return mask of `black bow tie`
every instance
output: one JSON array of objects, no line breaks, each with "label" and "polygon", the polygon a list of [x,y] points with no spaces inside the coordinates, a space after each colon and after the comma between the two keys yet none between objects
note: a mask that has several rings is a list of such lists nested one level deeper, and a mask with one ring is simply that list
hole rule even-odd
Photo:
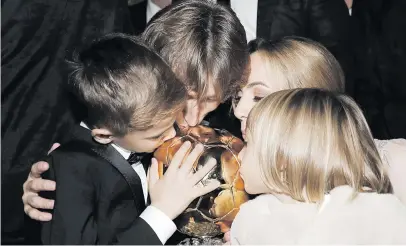
[{"label": "black bow tie", "polygon": [[132,153],[127,160],[131,165],[134,164],[135,164],[141,161],[145,154],[136,153]]}]

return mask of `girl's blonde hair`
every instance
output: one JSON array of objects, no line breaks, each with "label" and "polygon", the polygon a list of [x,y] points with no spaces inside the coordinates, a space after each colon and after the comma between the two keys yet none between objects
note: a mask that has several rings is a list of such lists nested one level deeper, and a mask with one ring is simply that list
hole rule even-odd
[{"label": "girl's blonde hair", "polygon": [[314,41],[305,38],[297,37],[286,37],[280,40],[268,41],[259,38],[249,43],[250,54],[257,53],[262,57],[267,69],[272,76],[284,80],[288,87],[280,89],[308,88],[321,88],[332,91],[344,92],[345,86],[345,79],[343,71],[339,63],[331,53],[322,45]]},{"label": "girl's blonde hair", "polygon": [[361,111],[354,101],[348,96],[324,90],[307,88],[303,89],[283,90],[269,95],[258,103],[251,112],[248,119],[247,132],[248,141],[256,152],[256,160],[260,167],[263,181],[273,191],[288,194],[297,201],[316,202],[321,201],[325,194],[337,186],[346,185],[353,187],[356,192],[363,192],[368,191],[382,193],[390,193],[392,188],[385,169],[383,165],[366,121]]}]

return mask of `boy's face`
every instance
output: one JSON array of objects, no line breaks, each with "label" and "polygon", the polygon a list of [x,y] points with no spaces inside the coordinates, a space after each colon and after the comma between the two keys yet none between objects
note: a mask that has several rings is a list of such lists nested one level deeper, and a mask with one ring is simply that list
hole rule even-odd
[{"label": "boy's face", "polygon": [[175,117],[170,117],[158,123],[153,127],[147,130],[143,131],[133,131],[129,133],[123,137],[118,138],[114,138],[113,142],[124,148],[133,152],[141,153],[145,152],[149,153],[153,152],[157,148],[164,142],[172,138],[176,135],[175,128],[174,130]]},{"label": "boy's face", "polygon": [[199,101],[197,100],[198,96],[196,92],[190,91],[188,93],[188,98],[185,109],[180,113],[176,120],[178,126],[183,129],[195,126],[201,123],[206,115],[217,108],[221,102],[217,98],[216,92],[214,86],[210,83],[207,89],[206,95],[203,95]]}]

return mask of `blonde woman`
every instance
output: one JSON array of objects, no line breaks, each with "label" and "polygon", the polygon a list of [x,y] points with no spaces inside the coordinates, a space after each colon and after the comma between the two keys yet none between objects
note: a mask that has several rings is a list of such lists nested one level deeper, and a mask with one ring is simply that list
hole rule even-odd
[{"label": "blonde woman", "polygon": [[268,96],[256,105],[249,116],[246,133],[247,147],[239,154],[242,161],[241,174],[245,182],[245,189],[252,194],[263,194],[243,205],[232,226],[230,235],[232,244],[390,244],[395,243],[406,244],[406,207],[391,192],[392,187],[385,166],[382,162],[364,116],[354,101],[348,96],[319,89],[294,89],[276,92]]},{"label": "blonde woman", "polygon": [[[245,139],[246,121],[249,113],[255,104],[266,96],[274,92],[285,89],[304,88],[322,88],[330,91],[343,92],[345,88],[345,83],[344,76],[339,64],[332,54],[325,48],[316,42],[307,39],[295,37],[290,37],[270,42],[261,40],[257,40],[250,42],[250,46],[251,72],[247,84],[240,89],[235,98],[233,104],[235,116],[241,121],[241,130]],[[406,139],[395,139],[393,140],[374,140],[377,146],[385,165],[387,165],[390,179],[392,183],[395,194],[406,204],[406,180],[404,176],[406,173]]]}]

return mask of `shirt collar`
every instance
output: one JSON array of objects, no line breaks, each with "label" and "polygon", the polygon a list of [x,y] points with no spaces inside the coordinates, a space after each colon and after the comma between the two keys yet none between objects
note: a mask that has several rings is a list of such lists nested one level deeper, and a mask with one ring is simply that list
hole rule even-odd
[{"label": "shirt collar", "polygon": [[147,3],[147,7],[146,11],[147,21],[146,19],[147,23],[148,23],[153,16],[161,10],[161,8],[155,4],[150,0],[148,0]]},{"label": "shirt collar", "polygon": [[[122,147],[117,145],[117,144],[112,143],[111,145],[127,160],[130,156],[132,152],[123,148]],[[90,128],[83,122],[81,122],[80,125],[81,126],[85,128],[90,130]]]}]

